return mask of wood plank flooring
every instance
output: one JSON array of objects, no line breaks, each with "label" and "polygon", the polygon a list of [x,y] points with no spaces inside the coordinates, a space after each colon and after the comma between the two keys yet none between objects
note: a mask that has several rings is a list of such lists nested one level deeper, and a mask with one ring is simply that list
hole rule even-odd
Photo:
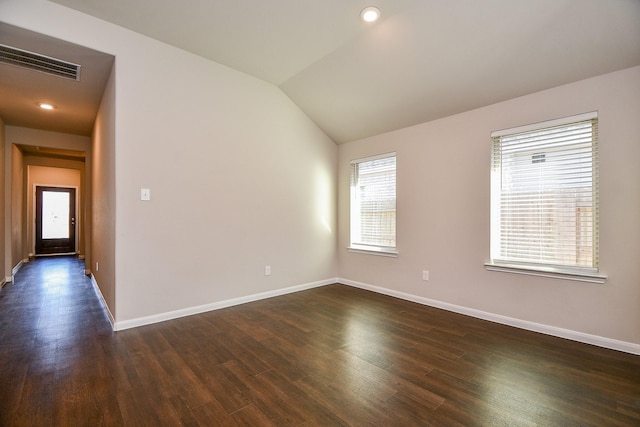
[{"label": "wood plank flooring", "polygon": [[79,261],[72,258],[39,259],[22,267],[13,283],[0,290],[0,426],[517,426],[640,426],[640,357],[503,326],[341,285],[333,285],[144,327],[113,333]]}]

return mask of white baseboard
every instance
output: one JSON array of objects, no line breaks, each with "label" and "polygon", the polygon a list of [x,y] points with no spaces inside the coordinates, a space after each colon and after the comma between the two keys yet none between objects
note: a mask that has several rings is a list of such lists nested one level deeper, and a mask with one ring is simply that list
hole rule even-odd
[{"label": "white baseboard", "polygon": [[422,297],[393,290],[338,277],[337,282],[343,284],[406,300],[433,307],[477,318],[549,335],[606,348],[637,355],[640,355],[640,344],[617,340],[599,336],[537,323],[509,317],[461,306]]},{"label": "white baseboard", "polygon": [[24,264],[28,262],[29,260],[27,259],[23,259],[25,260],[20,260],[14,268],[13,266],[12,272],[12,276],[10,281],[13,281],[13,276],[15,276]]},{"label": "white baseboard", "polygon": [[19,261],[17,265],[13,267],[12,271],[10,276],[7,276],[2,279],[0,286],[1,287],[5,285],[14,281],[14,277],[24,264],[29,262],[29,259],[26,259]]},{"label": "white baseboard", "polygon": [[114,330],[116,330],[115,327],[116,322],[106,302],[97,282],[94,275],[90,274],[90,279],[93,286],[94,290],[99,298],[103,308],[106,312],[112,328]]},{"label": "white baseboard", "polygon": [[75,252],[69,252],[65,253],[58,253],[42,254],[38,254],[34,255],[34,257],[39,258],[56,257],[63,256],[75,256],[78,254]]},{"label": "white baseboard", "polygon": [[1,280],[0,278],[0,288],[4,287],[3,286],[7,284],[7,282],[6,278],[2,278]]},{"label": "white baseboard", "polygon": [[236,298],[188,308],[158,314],[134,319],[115,322],[113,329],[117,331],[151,324],[188,316],[216,310],[247,303],[310,289],[336,283],[337,279],[334,278],[290,287]]}]

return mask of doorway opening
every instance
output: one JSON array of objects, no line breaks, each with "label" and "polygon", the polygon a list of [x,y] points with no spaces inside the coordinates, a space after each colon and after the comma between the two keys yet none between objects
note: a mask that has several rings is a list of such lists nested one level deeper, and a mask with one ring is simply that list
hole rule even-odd
[{"label": "doorway opening", "polygon": [[36,241],[35,247],[36,255],[71,254],[76,254],[76,188],[36,186]]}]

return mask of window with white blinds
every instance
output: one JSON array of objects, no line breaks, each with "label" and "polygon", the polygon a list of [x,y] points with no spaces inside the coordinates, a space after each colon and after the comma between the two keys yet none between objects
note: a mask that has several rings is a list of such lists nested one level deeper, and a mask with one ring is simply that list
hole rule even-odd
[{"label": "window with white blinds", "polygon": [[351,235],[350,249],[395,254],[396,242],[396,157],[395,152],[383,155],[351,161]]},{"label": "window with white blinds", "polygon": [[533,269],[562,272],[570,274],[587,274],[598,273],[598,126],[596,112],[492,133],[492,155],[491,196],[492,202],[491,253],[492,263],[497,264],[503,263]]}]

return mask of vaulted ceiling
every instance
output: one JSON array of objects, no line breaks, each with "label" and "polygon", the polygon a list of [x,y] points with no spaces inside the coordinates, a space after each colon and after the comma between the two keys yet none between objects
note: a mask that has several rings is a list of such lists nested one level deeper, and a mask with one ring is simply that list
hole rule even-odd
[{"label": "vaulted ceiling", "polygon": [[[320,1],[298,0],[191,0],[184,2],[169,0],[51,0],[58,3],[146,35],[272,83],[280,88],[338,144],[420,123],[582,79],[630,67],[640,65],[640,0],[324,0]],[[359,19],[360,9],[373,5],[383,11],[379,22],[368,24]]]}]

